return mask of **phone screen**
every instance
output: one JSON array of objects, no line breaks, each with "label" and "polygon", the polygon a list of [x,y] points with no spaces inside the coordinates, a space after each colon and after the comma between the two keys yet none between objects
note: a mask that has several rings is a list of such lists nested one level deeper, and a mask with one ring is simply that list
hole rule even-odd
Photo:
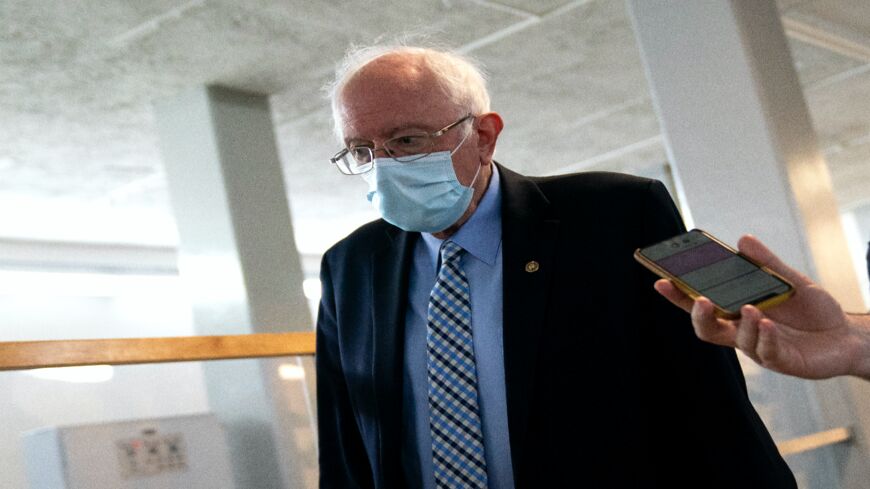
[{"label": "phone screen", "polygon": [[641,250],[642,255],[727,311],[737,313],[743,304],[755,304],[790,291],[790,285],[760,268],[756,265],[713,240],[700,231],[694,230]]}]

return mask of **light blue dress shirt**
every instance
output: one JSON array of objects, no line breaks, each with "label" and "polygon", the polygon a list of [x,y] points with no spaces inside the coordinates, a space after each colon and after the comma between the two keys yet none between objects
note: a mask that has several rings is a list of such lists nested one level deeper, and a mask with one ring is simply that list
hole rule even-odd
[{"label": "light blue dress shirt", "polygon": [[[505,387],[503,335],[503,281],[501,235],[501,196],[498,171],[493,164],[493,174],[487,191],[472,216],[450,239],[466,250],[461,262],[469,282],[472,312],[472,330],[478,381],[478,389],[489,489],[510,489],[514,488],[509,439]],[[435,284],[440,246],[443,241],[423,232],[415,246],[409,280],[408,303],[405,319],[402,426],[403,430],[402,466],[410,487],[434,488],[434,481],[429,416],[426,335],[429,296]]]}]

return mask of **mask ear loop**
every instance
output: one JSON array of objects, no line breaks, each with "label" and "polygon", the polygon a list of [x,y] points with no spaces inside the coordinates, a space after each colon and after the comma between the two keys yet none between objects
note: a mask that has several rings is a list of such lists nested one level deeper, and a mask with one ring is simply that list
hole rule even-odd
[{"label": "mask ear loop", "polygon": [[468,188],[473,188],[480,173],[480,171],[482,167],[482,163],[480,163],[471,183],[468,186]]},{"label": "mask ear loop", "polygon": [[455,147],[453,151],[451,151],[450,156],[453,156],[459,149],[469,137],[473,131],[473,127],[472,125],[472,130],[469,130],[462,139],[459,144]]},{"label": "mask ear loop", "polygon": [[[460,142],[452,152],[451,150],[450,156],[452,157],[459,149],[469,137],[473,131],[474,119],[472,122],[472,129],[468,131]],[[473,188],[480,173],[482,166],[480,162],[478,168],[472,181],[467,188]]]}]

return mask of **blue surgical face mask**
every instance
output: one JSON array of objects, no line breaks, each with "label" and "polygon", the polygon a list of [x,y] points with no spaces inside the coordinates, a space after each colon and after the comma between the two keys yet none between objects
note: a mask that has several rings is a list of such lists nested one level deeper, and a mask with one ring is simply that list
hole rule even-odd
[{"label": "blue surgical face mask", "polygon": [[457,180],[452,161],[452,151],[440,151],[410,162],[399,162],[392,158],[377,158],[371,171],[363,175],[369,186],[367,198],[386,221],[404,230],[433,233],[445,230],[457,222],[469,207],[474,193],[473,186],[480,171],[480,166],[470,185],[466,188]]}]

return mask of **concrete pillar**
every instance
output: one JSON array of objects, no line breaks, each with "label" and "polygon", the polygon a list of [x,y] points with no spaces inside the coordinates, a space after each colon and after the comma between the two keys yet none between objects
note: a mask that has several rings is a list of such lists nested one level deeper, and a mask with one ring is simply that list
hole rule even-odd
[{"label": "concrete pillar", "polygon": [[[190,291],[197,334],[209,335],[311,330],[313,324],[302,290],[303,276],[295,243],[284,183],[275,142],[267,97],[219,87],[200,87],[155,105],[155,115],[179,237],[179,272]],[[309,361],[280,359],[256,361],[215,361],[204,364],[210,407],[227,427],[236,488],[256,488],[316,487],[317,469],[313,411],[309,389],[314,372]],[[296,372],[305,367],[306,378],[282,381],[278,366],[292,361]]]},{"label": "concrete pillar", "polygon": [[[760,237],[790,263],[814,276],[849,309],[860,310],[863,306],[831,187],[831,180],[815,136],[774,0],[627,0],[669,157],[680,187],[682,201],[695,225],[733,243],[747,231]],[[850,378],[816,383],[791,380],[764,371],[758,385],[772,388],[757,389],[756,399],[777,391],[776,408],[766,419],[769,425],[785,419],[802,431],[849,425],[855,430],[856,442],[831,470],[842,473],[843,487],[862,487],[870,477],[867,463],[870,438],[870,385]]]}]

